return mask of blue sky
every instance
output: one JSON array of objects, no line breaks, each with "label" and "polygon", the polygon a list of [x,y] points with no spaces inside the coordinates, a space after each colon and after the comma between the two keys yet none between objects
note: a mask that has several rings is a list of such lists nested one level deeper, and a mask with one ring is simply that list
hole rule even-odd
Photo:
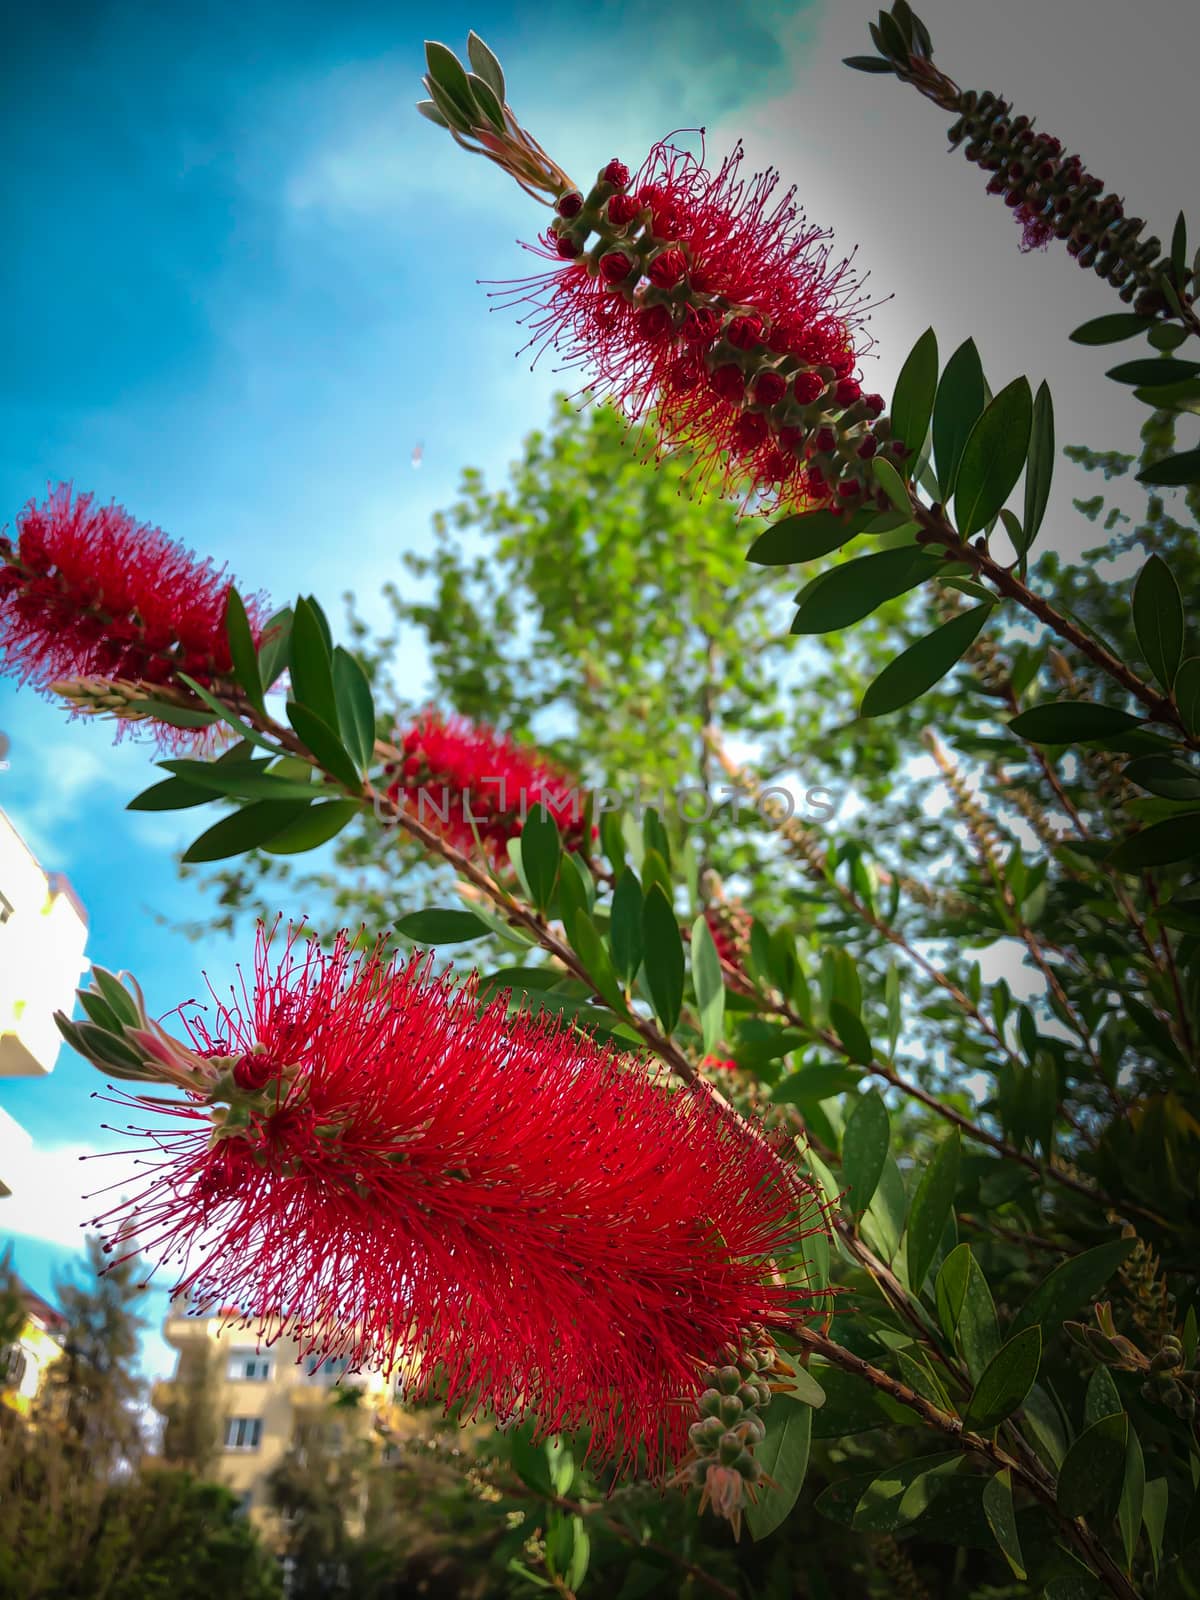
[{"label": "blue sky", "polygon": [[[869,381],[885,390],[920,329],[935,321],[946,352],[974,332],[996,388],[1023,369],[1084,416],[1062,435],[1113,444],[1130,414],[1062,337],[1062,329],[1111,307],[1108,292],[1064,258],[1020,258],[1009,216],[984,196],[977,172],[942,155],[944,118],[908,90],[845,72],[837,59],[865,47],[865,10],[790,0],[699,0],[651,9],[638,4],[421,6],[360,1],[184,6],[46,0],[10,32],[0,73],[0,200],[7,233],[0,269],[0,525],[58,478],[123,504],[281,601],[312,588],[336,613],[339,594],[353,587],[367,616],[384,620],[378,594],[470,464],[497,478],[547,412],[555,374],[512,359],[521,337],[505,313],[490,314],[477,280],[519,278],[528,267],[514,240],[535,234],[545,215],[489,164],[469,157],[414,113],[427,35],[461,49],[473,26],[502,57],[516,111],[565,167],[585,179],[613,154],[637,163],[655,136],[704,123],[717,155],[744,133],[753,157],[778,162],[844,250],[856,245],[886,303],[874,320],[880,355]],[[12,741],[0,801],[47,868],[67,872],[91,914],[91,959],[138,973],[153,1006],[164,1011],[203,989],[202,967],[223,980],[246,944],[193,943],[172,927],[204,913],[196,884],[178,882],[173,859],[195,814],[137,817],[123,805],[153,778],[148,751],[0,682],[0,726]],[[923,9],[947,65],[1025,99],[1166,231],[1172,186],[1187,175],[1185,142],[1171,138],[1174,66],[1151,17],[1065,0],[1051,21],[1029,0],[1005,9],[939,0]],[[18,1264],[39,1290],[69,1257],[78,1151],[105,1147],[90,1069],[64,1052],[51,1079],[0,1082],[0,1103],[34,1134],[48,1187],[9,1201],[0,1225],[15,1230]],[[1163,92],[1139,103],[1136,137],[1126,137],[1105,106],[1139,74]],[[420,693],[423,657],[410,640],[400,662]]]}]

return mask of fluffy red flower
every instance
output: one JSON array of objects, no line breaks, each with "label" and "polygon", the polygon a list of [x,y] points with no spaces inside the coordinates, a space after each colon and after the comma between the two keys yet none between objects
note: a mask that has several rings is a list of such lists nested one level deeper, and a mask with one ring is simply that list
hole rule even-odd
[{"label": "fluffy red flower", "polygon": [[[152,526],[138,523],[120,506],[98,507],[90,495],[73,496],[70,485],[59,485],[41,505],[31,501],[17,519],[17,544],[0,539],[0,667],[44,691],[60,680],[84,679],[157,686],[169,684],[180,670],[206,685],[232,671],[224,620],[231,579]],[[249,601],[251,627],[257,641],[261,631],[256,603]]]},{"label": "fluffy red flower", "polygon": [[[533,342],[592,372],[595,392],[611,397],[635,420],[653,411],[660,446],[685,445],[695,451],[699,479],[754,485],[761,504],[835,502],[840,479],[866,484],[859,447],[874,423],[852,374],[864,349],[864,305],[849,260],[833,261],[826,233],[809,223],[796,205],[794,188],[778,195],[779,175],[771,170],[744,179],[740,146],[714,173],[692,155],[659,143],[622,194],[614,195],[611,162],[577,213],[556,219],[538,251],[556,262],[556,269],[513,288],[511,302],[529,302]],[[835,428],[839,448],[816,479],[810,470],[818,426]],[[574,247],[568,262],[562,260],[564,238]],[[615,272],[615,250],[630,268]]]},{"label": "fluffy red flower", "polygon": [[[415,1370],[414,1395],[441,1387],[448,1400],[507,1419],[528,1416],[546,1433],[589,1427],[594,1450],[630,1465],[642,1450],[652,1471],[683,1454],[703,1370],[754,1321],[782,1327],[803,1311],[803,1293],[778,1282],[771,1259],[794,1249],[800,1228],[818,1221],[767,1148],[748,1137],[697,1088],[672,1091],[639,1061],[619,1057],[541,1017],[508,1014],[504,996],[481,1009],[475,986],[431,977],[428,957],[388,962],[378,953],[355,956],[344,934],[327,954],[314,942],[273,955],[273,934],[260,934],[252,993],[219,1008],[212,1024],[192,1014],[186,1024],[213,1086],[171,1109],[131,1095],[160,1125],[147,1130],[153,1162],[144,1192],[99,1221],[112,1245],[186,1262],[177,1290],[201,1306],[239,1305],[247,1325],[277,1318],[307,1353],[348,1358],[351,1367]],[[261,1088],[262,1069],[246,1074],[246,1057],[271,1069]]]},{"label": "fluffy red flower", "polygon": [[566,847],[575,850],[583,843],[585,796],[569,776],[536,753],[485,725],[427,710],[400,737],[403,759],[390,769],[390,798],[403,801],[424,822],[466,853],[475,849],[475,834],[498,859],[504,858],[508,840],[519,835],[528,814],[542,806],[558,826]]}]

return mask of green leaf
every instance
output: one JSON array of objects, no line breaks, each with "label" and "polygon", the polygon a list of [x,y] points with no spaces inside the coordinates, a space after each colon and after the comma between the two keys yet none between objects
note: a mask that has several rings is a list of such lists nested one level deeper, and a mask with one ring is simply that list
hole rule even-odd
[{"label": "green leaf", "polygon": [[92,983],[97,987],[120,1022],[131,1027],[140,1026],[140,1018],[136,1003],[117,977],[106,969],[94,964],[91,969]]},{"label": "green leaf", "polygon": [[958,1177],[961,1147],[959,1135],[956,1128],[937,1148],[919,1183],[911,1205],[907,1233],[907,1260],[909,1283],[913,1293],[919,1295],[935,1256],[952,1209]]},{"label": "green leaf", "polygon": [[679,1018],[683,996],[685,963],[681,936],[673,908],[661,886],[656,883],[646,894],[643,909],[644,971],[655,1013],[665,1032],[671,1033]]},{"label": "green leaf", "polygon": [[1200,482],[1200,448],[1169,456],[1148,467],[1137,474],[1137,481],[1144,484],[1170,487],[1187,485]]},{"label": "green leaf", "polygon": [[295,605],[289,648],[289,665],[292,699],[332,729],[337,726],[337,709],[333,685],[331,654],[322,620],[312,599],[300,598]]},{"label": "green leaf", "polygon": [[1164,1477],[1151,1480],[1145,1484],[1143,1504],[1143,1522],[1151,1549],[1154,1572],[1157,1579],[1163,1550],[1168,1504],[1168,1480]]},{"label": "green leaf", "polygon": [[690,949],[693,980],[700,1019],[704,1053],[710,1055],[716,1052],[722,1037],[724,1022],[725,991],[719,956],[710,930],[703,914],[696,918],[691,934]]},{"label": "green leaf", "polygon": [[1095,346],[1119,342],[1138,336],[1153,326],[1153,319],[1130,313],[1114,313],[1090,320],[1073,331],[1069,336],[1071,341],[1084,345]]},{"label": "green leaf", "polygon": [[957,529],[964,539],[979,531],[996,517],[1022,472],[1029,449],[1034,405],[1027,378],[1020,377],[1000,392],[974,424],[961,453],[954,500]]},{"label": "green leaf", "polygon": [[906,359],[898,378],[891,409],[893,436],[907,445],[911,456],[914,460],[923,449],[933,410],[938,378],[938,355],[936,335],[930,327],[921,336]]},{"label": "green leaf", "polygon": [[1126,1572],[1131,1573],[1134,1556],[1139,1538],[1144,1514],[1146,1483],[1144,1454],[1136,1431],[1131,1424],[1128,1433],[1124,1477],[1117,1515],[1125,1556]]},{"label": "green leaf", "polygon": [[877,1090],[872,1089],[856,1101],[846,1124],[842,1144],[843,1171],[852,1208],[861,1212],[870,1204],[880,1180],[887,1157],[890,1138],[890,1121],[885,1103]]},{"label": "green leaf", "polygon": [[892,63],[880,57],[859,55],[842,59],[844,64],[855,70],[873,74],[891,74],[895,70]]},{"label": "green leaf", "polygon": [[[1055,455],[1055,440],[1052,398],[1047,384],[1043,380],[1034,396],[1030,446],[1026,473],[1023,522],[1019,539],[1014,536],[1013,541],[1019,555],[1023,557],[1032,545],[1042,523],[1049,498]],[[1015,531],[1009,526],[1010,538]]]},{"label": "green leaf", "polygon": [[746,560],[753,564],[765,566],[781,566],[801,563],[815,559],[840,548],[863,529],[868,518],[862,513],[835,515],[823,509],[784,517],[757,536],[747,553]]},{"label": "green leaf", "polygon": [[802,603],[792,624],[791,633],[803,635],[830,632],[859,621],[886,601],[906,592],[929,578],[945,564],[940,558],[911,545],[856,558],[822,575],[820,587],[813,590]]},{"label": "green leaf", "polygon": [[813,1412],[811,1407],[785,1393],[774,1396],[764,1418],[766,1436],[755,1448],[754,1455],[771,1484],[758,1488],[756,1503],[748,1504],[745,1511],[745,1520],[752,1537],[756,1541],[766,1538],[786,1520],[800,1494],[807,1470],[811,1440]]},{"label": "green leaf", "polygon": [[946,1256],[937,1275],[935,1291],[939,1320],[947,1336],[961,1353],[969,1374],[977,1382],[1000,1348],[998,1323],[992,1295],[983,1272],[968,1245],[958,1246]]},{"label": "green leaf", "polygon": [[224,817],[195,840],[181,858],[184,863],[208,862],[227,858],[264,845],[308,810],[308,802],[291,800],[267,800],[254,802]]},{"label": "green leaf", "polygon": [[960,614],[917,641],[886,666],[865,692],[860,711],[861,716],[873,717],[890,713],[918,698],[937,683],[958,661],[974,641],[993,608],[988,603]]},{"label": "green leaf", "polygon": [[598,995],[614,1010],[623,1016],[628,1014],[617,978],[601,935],[585,909],[581,907],[574,910],[567,925],[568,937]]},{"label": "green leaf", "polygon": [[1194,735],[1200,733],[1200,656],[1191,656],[1180,665],[1176,675],[1173,693],[1184,727]]},{"label": "green leaf", "polygon": [[265,625],[258,653],[259,674],[264,690],[271,690],[287,662],[293,614],[290,607],[285,607],[271,616]]},{"label": "green leaf", "polygon": [[1119,1238],[1094,1247],[1059,1264],[1036,1287],[1019,1312],[1012,1325],[1012,1333],[1035,1324],[1041,1324],[1044,1335],[1048,1335],[1066,1318],[1071,1316],[1095,1296],[1130,1253],[1137,1241]]},{"label": "green leaf", "polygon": [[560,859],[562,851],[560,831],[548,808],[535,805],[529,812],[522,826],[520,837],[521,850],[520,855],[524,878],[533,902],[539,911],[545,911],[550,906],[558,876]]},{"label": "green leaf", "polygon": [[1123,769],[1123,776],[1129,781],[1157,796],[1178,801],[1200,800],[1200,770],[1170,756],[1150,755],[1135,759]]},{"label": "green leaf", "polygon": [[311,806],[292,822],[271,837],[262,847],[268,854],[287,854],[300,853],[317,848],[330,840],[340,832],[361,808],[355,800],[331,800]]},{"label": "green leaf", "polygon": [[499,102],[503,103],[506,95],[504,75],[499,61],[483,40],[473,30],[468,33],[467,46],[468,58],[475,73],[487,83]]},{"label": "green leaf", "polygon": [[341,742],[330,724],[317,715],[306,705],[289,700],[286,705],[288,719],[303,743],[324,771],[350,789],[356,791],[361,788],[361,778],[353,760]]},{"label": "green leaf", "polygon": [[192,786],[175,776],[162,782],[156,783],[133,798],[127,805],[126,809],[140,811],[164,811],[191,807],[212,802],[214,796],[212,792]]},{"label": "green leaf", "polygon": [[436,103],[432,100],[421,100],[416,103],[416,108],[419,113],[434,124],[443,128],[449,128],[450,124],[438,109]]},{"label": "green leaf", "polygon": [[933,1502],[944,1478],[956,1471],[961,1457],[952,1453],[934,1455],[896,1463],[877,1475],[861,1495],[853,1516],[853,1527],[860,1532],[892,1533],[921,1515]]},{"label": "green leaf", "polygon": [[1121,710],[1089,701],[1065,700],[1045,703],[1026,709],[1007,724],[1011,732],[1033,743],[1067,744],[1115,737],[1140,726],[1139,719]]},{"label": "green leaf", "polygon": [[1084,1427],[1088,1426],[1101,1419],[1123,1409],[1119,1392],[1113,1379],[1107,1368],[1100,1366],[1095,1369],[1088,1381],[1085,1397],[1084,1412]]},{"label": "green leaf", "polygon": [[[805,1101],[817,1102],[858,1088],[862,1075],[837,1063],[816,1063],[788,1076],[772,1090],[772,1101],[776,1104],[798,1104]],[[737,1055],[744,1064],[757,1065],[762,1059],[762,1054],[741,1047]],[[777,1041],[790,1049],[803,1041],[803,1036],[791,1031],[785,1031]]]},{"label": "green leaf", "polygon": [[870,1065],[873,1060],[873,1050],[869,1036],[859,1016],[841,1001],[836,999],[830,1002],[830,1017],[844,1048],[851,1059],[862,1065]]},{"label": "green leaf", "polygon": [[471,911],[455,909],[427,908],[408,914],[396,923],[395,931],[418,944],[432,946],[462,942],[482,937],[489,932],[487,925]]},{"label": "green leaf", "polygon": [[337,714],[337,727],[343,743],[354,760],[359,772],[365,772],[373,763],[375,738],[375,711],[372,693],[365,671],[356,657],[339,645],[334,649],[332,660],[332,674]]},{"label": "green leaf", "polygon": [[1200,853],[1200,812],[1193,811],[1164,819],[1122,840],[1106,859],[1110,865],[1122,871],[1138,871],[1190,859]]},{"label": "green leaf", "polygon": [[1177,582],[1166,562],[1158,554],[1150,556],[1138,575],[1133,592],[1133,621],[1142,655],[1160,685],[1170,692],[1183,659],[1185,631],[1183,599]]},{"label": "green leaf", "polygon": [[1067,1453],[1059,1473],[1056,1498],[1059,1509],[1068,1517],[1084,1517],[1099,1505],[1110,1515],[1114,1511],[1124,1477],[1128,1442],[1128,1417],[1122,1412],[1100,1419],[1078,1436]]},{"label": "green leaf", "polygon": [[1019,1581],[1024,1581],[1027,1576],[1017,1530],[1010,1471],[1006,1468],[990,1479],[983,1489],[982,1502],[987,1520],[999,1547],[1014,1575]]},{"label": "green leaf", "polygon": [[[181,671],[176,674],[177,678],[209,708],[221,720],[237,732],[241,740],[267,750],[277,757],[279,750],[243,721],[208,689]],[[211,720],[201,715],[198,723],[197,714],[178,707],[180,721],[168,716],[156,707],[154,713],[179,726],[205,725]]]},{"label": "green leaf", "polygon": [[860,1225],[864,1239],[890,1264],[895,1258],[903,1232],[908,1206],[908,1199],[902,1174],[894,1156],[889,1153],[879,1183]]},{"label": "green leaf", "polygon": [[783,1380],[787,1385],[787,1391],[802,1403],[814,1409],[821,1409],[826,1403],[826,1390],[809,1369],[797,1364],[793,1368],[789,1377]]},{"label": "green leaf", "polygon": [[903,478],[887,458],[876,456],[871,463],[876,483],[884,492],[894,508],[906,517],[912,515],[912,506]]},{"label": "green leaf", "polygon": [[1200,374],[1200,363],[1168,358],[1145,358],[1122,364],[1108,371],[1107,376],[1116,381],[1130,384],[1154,386],[1183,381]]},{"label": "green leaf", "polygon": [[471,118],[475,107],[464,69],[454,54],[449,48],[437,41],[425,41],[425,53],[429,76],[433,83],[444,92],[461,111]]},{"label": "green leaf", "polygon": [[964,1418],[964,1427],[977,1431],[989,1431],[1019,1408],[1036,1379],[1042,1353],[1042,1336],[1040,1327],[1032,1326],[1022,1330],[1000,1348],[981,1376],[971,1397]]},{"label": "green leaf", "polygon": [[263,686],[260,675],[259,662],[244,603],[235,587],[231,585],[226,598],[225,626],[235,676],[251,703],[260,713],[264,712]]},{"label": "green leaf", "polygon": [[[205,791],[207,798],[223,795],[244,799],[300,799],[311,800],[321,797],[321,789],[310,782],[301,782],[273,774],[268,770],[270,763],[263,760],[237,760],[201,761],[182,759],[159,763],[187,786]],[[313,769],[305,768],[311,776]]]},{"label": "green leaf", "polygon": [[627,985],[632,982],[641,964],[643,947],[642,927],[643,899],[639,880],[631,868],[626,867],[619,875],[613,894],[610,913],[609,940],[614,968],[621,981]]},{"label": "green leaf", "polygon": [[951,496],[963,447],[971,428],[984,409],[985,401],[984,377],[978,351],[973,340],[967,339],[950,357],[938,387],[933,410],[932,426],[934,453],[941,499],[946,502]]}]

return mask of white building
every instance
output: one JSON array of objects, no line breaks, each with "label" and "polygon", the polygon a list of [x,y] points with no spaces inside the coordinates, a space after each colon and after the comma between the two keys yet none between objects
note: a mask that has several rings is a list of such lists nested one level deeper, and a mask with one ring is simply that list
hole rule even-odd
[{"label": "white building", "polygon": [[[4,813],[0,810],[0,1077],[44,1076],[53,1069],[62,1040],[53,1019],[56,1010],[72,1013],[76,988],[86,967],[87,915],[66,878],[42,868]],[[12,1188],[6,1180],[26,1143],[18,1124],[5,1115],[0,1123],[0,1195]]]}]

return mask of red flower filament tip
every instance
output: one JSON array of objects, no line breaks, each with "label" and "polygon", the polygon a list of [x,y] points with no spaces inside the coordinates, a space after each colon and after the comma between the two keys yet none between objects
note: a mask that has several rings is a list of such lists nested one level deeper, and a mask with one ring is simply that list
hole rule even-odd
[{"label": "red flower filament tip", "polygon": [[[633,421],[653,416],[659,448],[685,446],[695,453],[697,480],[729,487],[750,485],[760,511],[778,504],[840,504],[873,488],[869,458],[892,453],[890,423],[873,410],[854,375],[868,342],[862,332],[866,307],[849,260],[833,261],[826,234],[807,221],[773,170],[743,178],[740,146],[714,173],[691,155],[665,143],[655,146],[640,171],[623,182],[620,162],[609,162],[580,206],[556,218],[535,252],[557,263],[554,269],[504,291],[508,304],[529,306],[523,318],[538,349],[552,348],[566,365],[588,368],[592,392],[613,399]],[[833,451],[816,446],[817,434],[833,436]]]},{"label": "red flower filament tip", "polygon": [[[619,1057],[541,1017],[509,1013],[504,995],[481,1010],[475,987],[435,978],[419,953],[406,963],[353,952],[344,934],[329,953],[289,938],[277,959],[271,934],[260,934],[252,992],[220,1009],[212,1034],[199,1019],[188,1024],[197,1051],[239,1065],[245,1089],[227,1071],[207,1099],[194,1093],[174,1110],[129,1096],[159,1123],[146,1131],[151,1168],[142,1193],[99,1220],[115,1250],[142,1248],[187,1263],[177,1290],[203,1306],[239,1305],[249,1320],[271,1321],[299,1338],[303,1353],[348,1357],[350,1366],[415,1371],[409,1393],[437,1392],[502,1419],[529,1416],[544,1433],[590,1428],[594,1451],[629,1466],[642,1454],[652,1472],[686,1453],[689,1411],[719,1350],[755,1321],[778,1329],[805,1313],[805,1292],[782,1283],[772,1262],[794,1253],[800,1233],[825,1226],[819,1207],[790,1182],[779,1162],[697,1089],[671,1090],[639,1061]],[[246,1075],[249,1054],[273,1068]]]},{"label": "red flower filament tip", "polygon": [[528,815],[541,806],[555,822],[568,849],[576,850],[584,843],[586,796],[569,776],[531,750],[485,726],[456,715],[447,717],[428,709],[396,740],[404,755],[390,770],[389,798],[404,803],[415,816],[463,852],[474,853],[477,839],[500,861],[505,860],[508,840],[519,835]]},{"label": "red flower filament tip", "polygon": [[[90,495],[73,496],[70,485],[59,485],[41,505],[31,501],[17,519],[17,544],[0,538],[0,668],[44,691],[58,686],[82,710],[104,710],[135,719],[146,689],[165,689],[181,671],[207,687],[233,670],[224,618],[232,584],[224,572],[201,560],[156,528],[138,523],[119,506],[98,507]],[[161,734],[167,743],[185,742],[194,735],[161,724]],[[248,602],[252,634],[257,644],[262,632],[257,601]]]}]

